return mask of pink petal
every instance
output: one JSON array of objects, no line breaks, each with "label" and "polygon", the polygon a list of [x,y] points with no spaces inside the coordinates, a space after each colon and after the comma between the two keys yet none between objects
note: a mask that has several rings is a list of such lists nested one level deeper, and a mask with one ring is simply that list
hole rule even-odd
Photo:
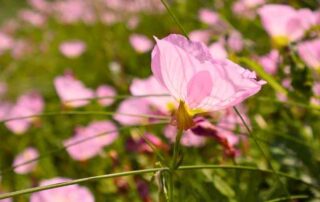
[{"label": "pink petal", "polygon": [[188,84],[187,96],[187,100],[186,100],[189,105],[189,107],[193,108],[200,104],[202,100],[206,97],[210,95],[212,89],[213,83],[212,78],[211,80],[210,72],[206,71],[199,71],[201,72],[197,72],[191,79]]}]

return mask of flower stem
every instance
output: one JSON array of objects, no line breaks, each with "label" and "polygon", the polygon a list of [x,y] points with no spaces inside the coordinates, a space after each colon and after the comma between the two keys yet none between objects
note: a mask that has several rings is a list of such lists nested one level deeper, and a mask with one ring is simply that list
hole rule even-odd
[{"label": "flower stem", "polygon": [[170,167],[168,179],[168,183],[169,193],[168,191],[169,198],[169,202],[175,201],[173,200],[174,192],[174,174],[178,167],[179,167],[181,157],[180,159],[179,157],[181,154],[181,147],[180,143],[183,132],[182,130],[179,130],[177,134],[175,143],[174,144],[173,152],[173,156]]},{"label": "flower stem", "polygon": [[[166,167],[162,167],[160,168],[152,168],[141,170],[136,170],[124,172],[110,174],[94,176],[90,177],[67,181],[67,182],[53,184],[49,185],[30,188],[3,194],[0,194],[0,199],[6,199],[4,198],[14,197],[25,194],[28,194],[45,190],[77,184],[96,180],[126,176],[142,174],[151,173],[162,171],[168,171],[171,169]],[[275,173],[271,170],[265,169],[260,169],[255,167],[249,166],[219,165],[185,165],[180,167],[175,170],[180,171],[207,169],[234,169],[252,171],[256,172],[271,173],[269,174]],[[297,181],[314,188],[319,189],[319,185],[314,184],[303,180],[297,177],[282,172],[276,171],[277,174],[283,177]]]}]

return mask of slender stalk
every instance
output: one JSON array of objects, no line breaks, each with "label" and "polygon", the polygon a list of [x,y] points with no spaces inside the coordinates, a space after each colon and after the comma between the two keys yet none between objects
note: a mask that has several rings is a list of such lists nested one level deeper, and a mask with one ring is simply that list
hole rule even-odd
[{"label": "slender stalk", "polygon": [[162,122],[159,122],[146,124],[142,125],[137,125],[122,127],[117,130],[108,131],[102,132],[98,134],[85,138],[82,139],[78,141],[73,142],[51,151],[41,155],[35,158],[28,160],[24,162],[20,163],[8,168],[4,168],[0,171],[0,175],[2,175],[7,172],[15,169],[16,168],[26,165],[44,158],[49,156],[53,154],[67,149],[73,146],[86,142],[99,137],[123,130],[132,128],[137,127],[142,127],[151,125],[155,125],[169,123],[165,121]]},{"label": "slender stalk", "polygon": [[170,166],[168,183],[169,191],[169,202],[173,202],[174,188],[174,174],[177,168],[178,159],[180,152],[181,146],[180,148],[180,143],[183,132],[182,130],[179,130],[176,137],[176,140],[174,144],[173,157],[171,162],[171,166]]},{"label": "slender stalk", "polygon": [[188,35],[186,31],[181,24],[178,19],[175,15],[171,10],[166,0],[161,0],[162,3],[166,9],[173,20],[179,27],[180,29],[187,38],[188,38]]},{"label": "slender stalk", "polygon": [[138,114],[134,114],[122,113],[114,112],[94,111],[64,111],[62,112],[48,112],[39,114],[35,114],[26,116],[15,117],[6,119],[0,121],[0,123],[3,123],[11,121],[18,120],[33,118],[38,117],[54,116],[61,115],[95,115],[108,116],[112,116],[117,114],[119,115],[136,117],[147,118],[165,119],[169,119],[169,117],[167,116],[154,115]]},{"label": "slender stalk", "polygon": [[266,160],[268,164],[275,176],[278,182],[282,187],[289,199],[290,199],[290,194],[287,188],[284,184],[274,168],[271,162],[265,153],[258,141],[255,135],[251,130],[246,122],[236,107],[234,106],[233,108],[236,113],[239,117],[244,125],[248,133],[253,139],[258,148]]},{"label": "slender stalk", "polygon": [[[21,190],[7,193],[0,195],[0,199],[6,199],[4,198],[14,197],[25,194],[28,194],[45,190],[57,188],[86,182],[103,179],[113,178],[117,177],[135,175],[155,172],[162,171],[170,171],[170,168],[166,167],[159,168],[153,168],[123,172],[111,174],[101,175],[84,178],[73,180],[66,182],[31,188]],[[222,165],[187,165],[185,166],[181,166],[175,170],[178,171],[187,171],[205,169],[235,169],[251,171],[269,173],[272,175],[273,171],[265,169],[260,169],[255,167],[247,166]],[[302,183],[315,188],[319,189],[320,187],[309,182],[307,182],[298,178],[282,172],[275,172],[279,175]]]},{"label": "slender stalk", "polygon": [[96,176],[72,180],[65,182],[42,186],[21,190],[0,195],[0,199],[1,199],[18,196],[23,194],[27,194],[41,191],[51,189],[67,186],[95,180],[105,179],[118,177],[125,176],[142,174],[168,170],[170,168],[163,167],[165,168],[153,168],[141,170],[137,170],[124,172],[118,173],[109,174]]},{"label": "slender stalk", "polygon": [[130,98],[137,98],[154,97],[167,97],[171,95],[165,94],[153,94],[137,95],[133,95],[127,94],[129,95],[122,95],[108,96],[90,97],[84,98],[72,99],[64,101],[64,103],[69,103],[77,101],[97,100],[104,99],[117,99],[115,100]]}]

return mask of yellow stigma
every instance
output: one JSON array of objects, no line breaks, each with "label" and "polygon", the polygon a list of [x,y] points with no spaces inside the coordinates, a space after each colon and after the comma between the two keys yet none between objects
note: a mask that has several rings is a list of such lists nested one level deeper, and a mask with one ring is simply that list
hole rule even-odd
[{"label": "yellow stigma", "polygon": [[281,48],[288,45],[289,44],[289,40],[288,37],[284,36],[277,36],[272,38],[272,42],[275,48]]},{"label": "yellow stigma", "polygon": [[176,112],[175,117],[177,124],[177,128],[180,130],[187,130],[193,126],[194,124],[193,120],[193,116],[189,113],[188,107],[186,105],[184,101],[180,101],[179,104],[178,110]]}]

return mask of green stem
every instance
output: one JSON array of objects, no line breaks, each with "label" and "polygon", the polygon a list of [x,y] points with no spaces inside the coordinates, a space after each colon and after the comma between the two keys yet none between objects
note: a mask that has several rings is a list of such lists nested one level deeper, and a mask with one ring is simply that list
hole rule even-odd
[{"label": "green stem", "polygon": [[69,103],[77,101],[97,100],[104,99],[115,99],[117,100],[129,98],[137,98],[154,97],[167,97],[171,95],[167,94],[153,94],[137,95],[133,95],[127,94],[129,95],[122,95],[108,96],[90,97],[84,98],[72,99],[64,101],[64,103]]},{"label": "green stem", "polygon": [[174,145],[173,152],[173,156],[170,167],[168,181],[169,193],[168,191],[169,197],[169,202],[173,202],[174,201],[173,197],[174,193],[174,174],[177,168],[179,154],[181,154],[181,149],[180,145],[181,139],[183,132],[182,130],[179,130],[177,133],[176,139]]},{"label": "green stem", "polygon": [[137,127],[143,127],[152,125],[165,124],[169,122],[162,121],[164,122],[159,122],[140,125],[135,125],[122,127],[117,130],[107,131],[88,137],[60,147],[56,149],[41,155],[37,157],[13,166],[8,168],[2,168],[1,172],[0,170],[0,175],[2,175],[7,172],[15,169],[16,168],[26,165],[44,158],[52,155],[53,154],[60,152],[67,149],[67,148],[86,142],[99,137],[123,130],[132,128]]},{"label": "green stem", "polygon": [[[0,199],[3,199],[11,197],[15,197],[20,195],[32,193],[50,189],[72,185],[96,180],[125,176],[135,175],[155,172],[162,171],[170,171],[170,168],[166,167],[160,168],[151,168],[147,169],[130,171],[118,173],[102,175],[84,178],[73,180],[66,182],[43,186],[36,187],[7,193],[0,195]],[[201,169],[235,169],[251,171],[269,173],[271,174],[275,172],[266,169],[260,169],[255,167],[247,166],[222,165],[190,165],[188,166],[180,166],[176,171],[198,170]],[[285,177],[289,179],[295,180],[312,187],[319,189],[320,187],[318,186],[295,177],[282,172],[276,172],[279,175]]]},{"label": "green stem", "polygon": [[99,115],[104,116],[109,115],[107,116],[112,116],[116,114],[126,116],[138,117],[145,118],[167,119],[169,119],[169,117],[167,116],[153,115],[139,114],[132,114],[124,113],[112,112],[94,111],[66,111],[64,112],[48,112],[39,114],[35,114],[26,116],[23,116],[5,119],[6,120],[1,120],[0,123],[3,123],[16,120],[26,119],[38,117],[54,116],[61,115]]},{"label": "green stem", "polygon": [[188,35],[186,31],[181,24],[178,19],[175,15],[171,10],[166,0],[161,0],[162,3],[166,9],[173,20],[179,27],[181,31],[182,31],[186,38],[187,37],[188,39]]}]

